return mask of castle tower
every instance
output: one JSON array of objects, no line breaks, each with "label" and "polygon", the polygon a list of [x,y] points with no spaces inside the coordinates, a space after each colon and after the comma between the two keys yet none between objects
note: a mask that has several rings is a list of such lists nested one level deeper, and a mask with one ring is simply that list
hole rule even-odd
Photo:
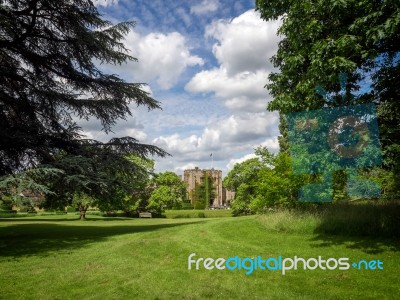
[{"label": "castle tower", "polygon": [[206,173],[208,178],[211,178],[214,188],[214,193],[213,197],[210,197],[210,201],[209,206],[212,207],[223,207],[225,204],[225,198],[223,194],[222,179],[222,171],[213,169],[200,169],[197,167],[193,169],[184,170],[183,179],[186,185],[187,191],[187,196],[190,200],[192,204],[194,204],[195,198],[195,191],[196,185],[204,184],[206,175]]}]

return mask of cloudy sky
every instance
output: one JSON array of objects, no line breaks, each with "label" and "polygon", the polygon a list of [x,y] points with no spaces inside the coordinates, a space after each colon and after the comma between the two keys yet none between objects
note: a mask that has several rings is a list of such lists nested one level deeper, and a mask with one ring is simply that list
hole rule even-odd
[{"label": "cloudy sky", "polygon": [[154,110],[149,112],[144,108],[131,107],[133,116],[125,121],[120,121],[113,129],[113,133],[107,135],[100,130],[100,124],[95,120],[82,124],[85,133],[88,137],[106,141],[115,136],[131,136],[137,138],[140,142],[154,144],[170,153],[172,157],[156,158],[156,171],[170,170],[182,175],[183,169],[195,167],[210,168],[212,164],[210,154],[213,153],[213,167],[222,170],[224,177],[235,163],[251,157],[257,145],[265,145],[272,151],[277,151],[278,117],[276,113],[266,111],[266,106],[270,98],[264,86],[272,69],[269,59],[276,51],[279,39],[276,34],[279,23],[263,21],[254,9],[254,0],[179,0],[171,1],[155,0],[151,1],[135,0],[96,0],[96,5],[105,18],[115,22],[134,20],[138,24],[126,37],[126,46],[138,60],[125,65],[105,68],[130,82],[144,82],[148,84],[146,88],[154,98],[161,102],[162,110]]}]

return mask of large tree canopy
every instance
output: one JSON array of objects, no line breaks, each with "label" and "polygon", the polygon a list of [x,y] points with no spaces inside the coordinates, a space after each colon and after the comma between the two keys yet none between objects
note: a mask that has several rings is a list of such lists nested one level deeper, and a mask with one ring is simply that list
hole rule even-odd
[{"label": "large tree canopy", "polygon": [[[400,108],[399,94],[400,70],[399,62],[400,54],[400,2],[396,0],[375,1],[365,0],[256,0],[256,7],[261,13],[261,17],[266,20],[281,19],[282,23],[279,32],[283,38],[279,45],[277,54],[272,58],[272,62],[279,71],[271,74],[267,86],[274,99],[268,105],[268,110],[277,110],[283,114],[300,111],[364,103],[377,103],[379,128],[385,166],[399,174],[400,150],[400,116],[398,112]],[[346,78],[339,76],[346,73]],[[280,144],[286,146],[282,139]]]},{"label": "large tree canopy", "polygon": [[[279,68],[279,73],[272,73],[269,78],[271,82],[268,87],[274,97],[273,101],[269,104],[269,109],[284,112],[289,112],[306,109],[319,108],[326,104],[326,100],[316,96],[316,86],[322,86],[329,92],[334,92],[339,104],[342,97],[339,93],[342,88],[338,79],[338,73],[348,73],[346,92],[356,91],[364,83],[363,79],[373,79],[371,88],[359,91],[363,94],[370,94],[371,100],[380,101],[389,100],[378,87],[379,75],[389,72],[386,68],[390,68],[392,72],[386,75],[388,80],[393,81],[398,75],[398,64],[400,47],[397,42],[400,37],[400,3],[394,0],[384,1],[348,1],[334,0],[278,1],[256,0],[257,8],[261,13],[262,18],[268,20],[281,18],[283,22],[278,32],[285,38],[280,42],[277,54],[272,59],[275,67]],[[391,84],[384,87],[398,89]]]},{"label": "large tree canopy", "polygon": [[101,64],[121,64],[135,59],[128,54],[122,42],[124,36],[134,24],[130,22],[115,24],[102,19],[92,1],[86,0],[55,1],[49,0],[7,0],[0,2],[0,175],[14,174],[29,168],[43,164],[51,164],[63,157],[75,156],[100,159],[105,156],[121,157],[129,153],[134,153],[140,156],[151,154],[166,155],[164,151],[154,146],[141,144],[133,137],[114,138],[107,143],[84,139],[80,134],[81,129],[74,120],[79,119],[97,118],[105,131],[109,132],[118,119],[124,119],[131,114],[129,104],[133,103],[145,106],[151,109],[159,108],[159,103],[142,90],[142,84],[126,82],[114,74],[106,74],[97,67]]},{"label": "large tree canopy", "polygon": [[185,199],[186,189],[185,185],[181,178],[173,172],[167,171],[163,173],[156,174],[152,180],[152,183],[155,188],[150,197],[148,202],[147,209],[158,214],[163,213],[165,209],[177,209],[182,207],[182,204]]}]

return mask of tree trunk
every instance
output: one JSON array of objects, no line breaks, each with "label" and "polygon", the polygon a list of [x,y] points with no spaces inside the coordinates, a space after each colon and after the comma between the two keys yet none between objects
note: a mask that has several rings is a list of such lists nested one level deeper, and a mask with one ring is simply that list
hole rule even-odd
[{"label": "tree trunk", "polygon": [[88,207],[85,205],[79,205],[80,219],[81,220],[86,220],[85,213],[86,215],[86,211]]}]

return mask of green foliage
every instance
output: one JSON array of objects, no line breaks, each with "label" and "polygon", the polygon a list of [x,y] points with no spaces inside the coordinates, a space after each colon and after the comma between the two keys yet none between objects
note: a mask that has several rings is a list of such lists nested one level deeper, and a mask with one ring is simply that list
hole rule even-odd
[{"label": "green foliage", "polygon": [[250,209],[249,205],[252,199],[256,196],[255,193],[256,181],[257,183],[259,171],[266,167],[259,158],[253,158],[240,163],[235,164],[233,168],[227,175],[224,179],[223,183],[226,188],[235,192],[235,198],[231,205],[232,210],[234,215],[247,214],[254,212]]},{"label": "green foliage", "polygon": [[235,198],[231,206],[234,215],[248,214],[265,212],[272,207],[290,207],[305,206],[308,204],[298,202],[298,192],[301,186],[314,181],[313,176],[298,175],[294,175],[292,171],[290,158],[288,153],[284,152],[277,154],[270,153],[266,147],[258,147],[255,152],[258,158],[250,159],[235,165],[225,178],[224,181],[225,186],[235,188]]},{"label": "green foliage", "polygon": [[191,204],[190,199],[188,202],[187,200],[182,203],[182,208],[183,210],[187,210],[194,209],[194,206]]},{"label": "green foliage", "polygon": [[241,183],[237,189],[235,194],[235,198],[231,205],[232,212],[234,216],[249,214],[253,212],[250,208],[250,203],[253,198],[253,194],[251,193],[252,187],[245,183]]},{"label": "green foliage", "polygon": [[161,185],[173,187],[177,192],[181,192],[185,187],[180,177],[175,173],[170,171],[166,171],[155,175],[153,180],[157,185]]},{"label": "green foliage", "polygon": [[150,195],[146,209],[152,212],[154,212],[160,215],[164,213],[165,209],[181,209],[185,199],[186,192],[186,188],[180,177],[173,172],[167,171],[163,173],[155,174],[153,179],[151,180],[151,184],[155,186],[155,188]]},{"label": "green foliage", "polygon": [[[206,207],[206,200],[202,192],[201,194],[200,190],[194,195],[196,195],[194,207],[195,210],[204,210]],[[197,194],[198,193],[200,194]]]},{"label": "green foliage", "polygon": [[62,174],[50,182],[52,190],[56,191],[56,194],[46,195],[46,200],[45,207],[55,209],[74,204],[76,195],[83,195],[90,198],[93,203],[89,206],[95,206],[101,210],[107,212],[117,210],[122,210],[128,213],[135,213],[146,206],[152,189],[149,186],[150,175],[154,172],[154,161],[143,157],[132,155],[122,156],[104,149],[103,153],[99,153],[90,158],[75,156],[68,156],[61,158],[55,163],[58,168],[63,170]]},{"label": "green foliage", "polygon": [[125,188],[126,186],[125,192],[121,194],[120,203],[119,205],[113,205],[108,208],[110,209],[102,209],[104,210],[121,209],[129,215],[135,215],[144,210],[147,204],[152,192],[155,189],[151,181],[151,177],[154,173],[154,160],[140,157],[136,156],[129,156],[128,159],[133,162],[138,166],[140,166],[139,172],[130,176],[124,177],[126,183]]},{"label": "green foliage", "polygon": [[72,207],[70,206],[68,207],[67,208],[67,212],[69,213],[73,213],[77,212],[77,208],[73,206]]},{"label": "green foliage", "polygon": [[278,137],[279,148],[280,152],[289,152],[288,132],[287,124],[286,119],[284,114],[280,113],[279,116],[279,131],[281,135],[279,136]]},{"label": "green foliage", "polygon": [[356,204],[344,203],[339,203],[335,205],[320,205],[307,210],[295,209],[296,210],[278,209],[274,209],[259,217],[260,221],[268,231],[273,231],[281,233],[314,234],[357,237],[357,236],[381,238],[394,238],[400,234],[399,220],[400,207],[399,203],[394,202],[388,203],[374,203],[369,202]]},{"label": "green foliage", "polygon": [[[16,174],[3,176],[0,179],[0,197],[4,199],[6,198],[11,199],[13,204],[18,205],[34,207],[38,207],[42,205],[43,194],[55,194],[49,188],[47,182],[61,175],[63,171],[55,168],[42,166],[41,167],[29,169]],[[24,197],[23,193],[28,193],[37,197],[29,199],[23,199]]]},{"label": "green foliage", "polygon": [[77,207],[80,213],[80,219],[83,220],[86,218],[86,212],[90,206],[95,206],[98,204],[96,200],[98,200],[96,198],[92,197],[87,194],[80,192],[82,193],[75,193],[72,198],[72,205]]},{"label": "green foliage", "polygon": [[72,203],[74,195],[85,195],[91,198],[104,210],[124,207],[126,197],[135,191],[134,181],[141,181],[141,177],[147,178],[146,168],[130,157],[135,156],[142,160],[151,155],[166,156],[166,152],[152,145],[141,144],[133,137],[114,138],[106,142],[84,139],[74,117],[84,120],[91,118],[97,119],[107,134],[117,122],[131,115],[131,104],[142,105],[149,109],[160,108],[159,103],[142,89],[142,84],[126,82],[114,74],[106,74],[99,68],[100,64],[122,64],[136,59],[128,55],[123,43],[124,37],[135,24],[130,22],[115,24],[103,19],[91,0],[55,1],[38,0],[18,1],[0,1],[0,111],[0,192],[11,193],[27,190],[47,194],[46,207],[62,208]]},{"label": "green foliage", "polygon": [[194,209],[198,210],[199,209],[205,209],[207,205],[206,193],[205,186],[204,184],[197,184],[195,185],[194,196]]},{"label": "green foliage", "polygon": [[11,211],[13,206],[13,199],[11,197],[3,196],[0,201],[0,210],[3,211]]},{"label": "green foliage", "polygon": [[381,194],[380,200],[384,202],[389,201],[397,201],[400,197],[400,173],[391,171],[392,170],[387,170],[380,168],[374,168],[372,169],[366,170],[360,174],[363,178],[370,179],[375,181],[379,183],[382,189]]},{"label": "green foliage", "polygon": [[49,188],[48,181],[53,179],[62,174],[62,170],[50,167],[41,166],[41,167],[29,169],[16,174],[3,176],[0,180],[0,196],[3,201],[9,203],[10,207],[14,205],[20,209],[20,211],[35,212],[35,208],[43,206],[45,194],[55,194]]},{"label": "green foliage", "polygon": [[214,184],[210,175],[207,171],[204,171],[203,174],[204,182],[200,183],[196,183],[194,193],[194,209],[205,209],[210,207],[211,203],[211,199],[214,199],[215,195],[215,188]]},{"label": "green foliage", "polygon": [[[178,204],[178,206],[181,207],[184,200],[186,200],[186,187],[180,176],[173,172],[167,171],[166,172],[160,173],[155,175],[152,181],[154,182],[157,187],[161,186],[165,186],[169,188],[173,194],[174,194]],[[174,207],[174,208],[178,208],[179,207]]]},{"label": "green foliage", "polygon": [[[269,82],[266,86],[274,99],[267,105],[269,110],[278,110],[281,115],[292,112],[305,111],[327,107],[366,103],[374,103],[378,105],[377,109],[379,121],[380,139],[383,152],[384,163],[383,167],[393,174],[387,177],[398,178],[400,173],[400,121],[398,96],[400,92],[400,67],[399,63],[400,45],[398,41],[400,37],[400,2],[392,0],[386,1],[340,1],[336,0],[322,1],[256,0],[256,9],[260,11],[262,19],[271,20],[281,18],[282,22],[279,33],[282,37],[277,54],[271,58],[272,63],[280,71],[270,74]],[[280,131],[282,135],[279,141],[282,152],[287,150],[287,134],[284,124],[281,123]],[[344,199],[346,196],[341,187],[343,183],[337,175],[334,184],[340,191],[335,193],[337,199]],[[324,87],[331,100],[325,99],[317,95],[316,90],[318,86]],[[400,186],[395,187],[388,183],[390,187],[384,187],[386,193],[393,192],[391,198],[395,197]],[[347,73],[347,84],[343,87],[337,79],[339,73]],[[344,88],[344,94],[340,91]]]},{"label": "green foliage", "polygon": [[[273,208],[314,208],[313,203],[299,202],[299,191],[305,184],[321,183],[322,177],[314,174],[308,175],[293,175],[291,159],[287,152],[281,152],[277,154],[270,153],[266,147],[258,147],[255,152],[258,157],[235,165],[226,177],[224,183],[232,187],[237,186],[236,191],[235,198],[231,205],[232,211],[235,216],[248,214],[269,212]],[[333,195],[329,195],[323,190],[314,197],[321,199],[331,196],[334,203],[346,203],[349,201],[347,184],[346,184],[348,175],[344,170],[334,172],[333,178]],[[395,189],[396,185],[392,172],[386,171],[379,168],[371,170],[366,170],[357,175],[362,179],[371,179],[380,183],[385,188],[383,199],[387,198],[392,192],[387,189]]]},{"label": "green foliage", "polygon": [[232,170],[228,173],[223,182],[224,186],[228,189],[236,192],[240,185],[244,182],[250,183],[254,181],[257,177],[258,172],[262,169],[264,165],[262,163],[258,158],[252,158],[241,163],[235,164]]},{"label": "green foliage", "polygon": [[181,199],[177,198],[178,196],[172,189],[167,186],[158,186],[152,193],[150,197],[149,202],[146,208],[148,211],[158,213],[156,214],[160,215],[168,208],[179,208],[181,205]]},{"label": "green foliage", "polygon": [[166,210],[165,214],[166,218],[174,219],[189,218],[203,218],[203,214],[205,219],[206,218],[219,218],[232,217],[232,215],[231,210],[219,209],[215,209],[213,210],[209,209],[203,210],[205,209],[197,210],[192,209],[190,210],[185,210],[181,209],[183,210]]}]

